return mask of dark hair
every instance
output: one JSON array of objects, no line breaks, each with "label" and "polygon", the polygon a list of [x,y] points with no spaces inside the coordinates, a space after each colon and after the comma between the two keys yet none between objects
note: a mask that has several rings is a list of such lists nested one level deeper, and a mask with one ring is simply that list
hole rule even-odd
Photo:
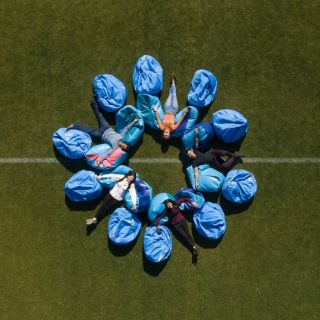
[{"label": "dark hair", "polygon": [[173,200],[169,199],[168,199],[164,201],[165,207],[166,205],[166,208],[168,203],[172,203],[173,206],[178,206],[177,202]]}]

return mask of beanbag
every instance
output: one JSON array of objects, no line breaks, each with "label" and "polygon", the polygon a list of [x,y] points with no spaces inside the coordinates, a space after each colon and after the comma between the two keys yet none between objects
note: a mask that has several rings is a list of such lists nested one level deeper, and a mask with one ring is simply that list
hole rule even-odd
[{"label": "beanbag", "polygon": [[54,146],[59,153],[64,156],[70,159],[77,159],[83,157],[90,148],[92,144],[92,140],[90,136],[86,133],[78,130],[72,129],[67,130],[67,128],[61,128],[55,132],[52,137],[52,141]]},{"label": "beanbag", "polygon": [[175,196],[176,199],[178,200],[182,198],[188,198],[193,202],[197,203],[198,206],[196,207],[191,204],[187,203],[182,203],[182,205],[180,205],[180,209],[183,210],[193,211],[201,209],[205,201],[205,200],[202,194],[190,188],[180,188],[182,189],[178,190]]},{"label": "beanbag", "polygon": [[159,115],[161,122],[163,121],[164,114],[160,101],[158,97],[146,94],[138,94],[137,96],[136,107],[140,112],[145,124],[150,127],[154,129],[159,129],[156,119],[155,114],[152,108],[153,105],[156,105]]},{"label": "beanbag", "polygon": [[240,139],[245,136],[248,130],[248,124],[246,118],[239,112],[232,110],[228,109],[224,109],[214,113],[212,117],[212,122],[215,134],[225,143],[231,143],[236,141]]},{"label": "beanbag", "polygon": [[[99,176],[102,176],[106,174],[115,174],[124,175],[133,170],[129,167],[124,165],[121,165],[117,167],[111,172],[109,171],[104,171],[99,174]],[[104,187],[109,190],[111,190],[114,186],[115,184],[118,180],[111,178],[103,178],[99,180],[103,187]],[[138,178],[138,173],[137,176]]]},{"label": "beanbag", "polygon": [[183,109],[178,113],[176,115],[174,121],[174,123],[177,123],[182,116],[186,109],[187,108],[189,108],[189,111],[185,117],[183,121],[180,125],[177,130],[175,130],[172,134],[173,137],[180,137],[184,135],[189,128],[190,128],[196,123],[198,115],[198,110],[195,108],[190,106]]},{"label": "beanbag", "polygon": [[172,249],[172,237],[169,229],[164,226],[160,227],[162,233],[158,234],[156,226],[150,226],[152,227],[147,227],[144,236],[144,241],[143,241],[145,257],[151,262],[155,263],[159,263],[163,262],[168,259],[171,253]]},{"label": "beanbag", "polygon": [[122,107],[125,103],[127,96],[127,91],[124,84],[118,79],[112,75],[108,74],[98,75],[94,78],[93,83],[93,89],[96,95],[96,99],[101,108],[108,112],[112,112],[116,111]]},{"label": "beanbag", "polygon": [[106,154],[110,149],[113,149],[107,144],[99,144],[89,149],[85,156],[86,160],[89,165],[95,169],[104,170],[109,172],[121,164],[126,160],[127,154],[126,152],[121,150],[121,148],[114,149],[114,150],[103,162],[98,165],[97,166],[96,162],[101,156]]},{"label": "beanbag", "polygon": [[122,141],[128,145],[129,147],[135,145],[143,133],[144,129],[144,122],[139,111],[135,108],[133,106],[127,105],[119,110],[116,114],[116,132],[121,133],[124,128],[131,123],[137,116],[139,119],[134,125],[122,139]]},{"label": "beanbag", "polygon": [[140,94],[140,93],[156,95],[162,90],[163,78],[163,70],[161,66],[157,60],[153,57],[148,55],[142,55],[137,61],[134,67],[133,76],[132,80],[134,89],[136,93]]},{"label": "beanbag", "polygon": [[[207,164],[203,164],[203,165],[198,166],[198,186],[197,191],[206,192],[216,192],[221,188],[223,183],[225,179],[225,176],[220,172],[212,168]],[[193,168],[191,164],[186,170],[187,172],[188,177],[193,189],[195,189],[194,169]]]},{"label": "beanbag", "polygon": [[108,225],[108,237],[114,244],[119,245],[126,245],[130,243],[136,239],[141,229],[142,224],[138,217],[133,213],[129,212],[126,208],[119,208],[114,211],[109,220]]},{"label": "beanbag", "polygon": [[202,209],[196,212],[193,217],[193,223],[195,228],[199,234],[208,239],[214,240],[218,239],[223,236],[226,230],[226,221],[224,213],[221,207],[217,203],[206,202],[202,208]]},{"label": "beanbag", "polygon": [[188,101],[190,105],[197,107],[205,107],[210,105],[214,101],[217,89],[217,80],[215,76],[210,72],[206,70],[201,69],[196,71],[193,77],[190,87],[188,95]]},{"label": "beanbag", "polygon": [[[165,209],[164,201],[168,199],[174,200],[175,202],[175,198],[172,194],[168,193],[160,193],[153,198],[150,206],[148,212],[148,217],[150,221],[154,224],[156,224],[156,218],[160,215],[162,214]],[[160,219],[160,224],[164,224],[164,223],[168,222],[168,217],[164,217]]]},{"label": "beanbag", "polygon": [[254,197],[257,191],[257,185],[256,180],[253,174],[247,171],[242,169],[236,170],[231,170],[227,175],[222,188],[222,193],[225,198],[230,201],[236,203],[240,204],[248,201]]},{"label": "beanbag", "polygon": [[72,176],[66,183],[64,187],[65,193],[72,201],[87,201],[99,198],[102,192],[102,186],[99,181],[98,181],[94,172],[85,170],[82,170]]},{"label": "beanbag", "polygon": [[132,211],[136,213],[140,213],[145,212],[149,209],[152,199],[152,187],[144,181],[139,179],[136,179],[134,183],[137,196],[137,201],[134,207],[133,202],[131,196],[129,192],[126,193],[124,199],[124,203],[125,207]]},{"label": "beanbag", "polygon": [[185,150],[189,150],[194,148],[195,147],[194,142],[195,144],[195,133],[194,131],[197,127],[199,130],[198,137],[199,145],[198,149],[202,152],[207,151],[205,150],[209,149],[212,144],[214,137],[214,133],[212,125],[207,122],[201,122],[191,127],[182,137],[183,149]]}]

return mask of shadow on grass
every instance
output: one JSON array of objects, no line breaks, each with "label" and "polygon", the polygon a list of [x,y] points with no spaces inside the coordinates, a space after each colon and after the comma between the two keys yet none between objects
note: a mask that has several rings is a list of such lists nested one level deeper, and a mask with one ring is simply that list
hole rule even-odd
[{"label": "shadow on grass", "polygon": [[195,241],[200,247],[207,248],[215,248],[220,244],[223,239],[223,236],[218,239],[214,240],[211,240],[204,237],[200,235],[193,225],[192,226],[192,234]]},{"label": "shadow on grass", "polygon": [[108,238],[107,244],[108,248],[114,256],[119,257],[125,256],[133,249],[137,242],[138,238],[138,235],[135,240],[130,243],[126,245],[117,245],[115,244]]},{"label": "shadow on grass", "polygon": [[53,151],[55,156],[57,160],[64,168],[73,173],[75,173],[81,170],[88,169],[88,166],[86,161],[84,157],[77,159],[69,159],[65,157],[58,153],[54,147],[53,145]]},{"label": "shadow on grass", "polygon": [[213,149],[228,150],[226,151],[232,152],[239,151],[243,142],[246,137],[246,134],[244,137],[237,141],[233,143],[226,143],[221,140],[215,135],[215,137],[213,143]]},{"label": "shadow on grass", "polygon": [[220,205],[223,210],[225,214],[225,215],[229,215],[238,214],[249,209],[251,206],[254,200],[254,198],[242,204],[239,204],[233,203],[224,198],[223,195],[221,195],[220,200]]},{"label": "shadow on grass", "polygon": [[162,271],[166,265],[169,259],[165,260],[164,262],[158,263],[153,263],[148,260],[145,256],[144,254],[144,250],[142,248],[142,257],[143,267],[144,271],[150,275],[155,277],[159,275]]},{"label": "shadow on grass", "polygon": [[73,211],[90,211],[95,210],[100,203],[103,197],[103,194],[102,196],[96,199],[89,201],[77,202],[70,200],[66,195],[65,198],[65,203],[70,210]]}]

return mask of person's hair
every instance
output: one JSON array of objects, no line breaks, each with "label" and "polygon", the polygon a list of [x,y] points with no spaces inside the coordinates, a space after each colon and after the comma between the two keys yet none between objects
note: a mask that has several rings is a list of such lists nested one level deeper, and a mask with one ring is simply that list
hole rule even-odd
[{"label": "person's hair", "polygon": [[131,170],[127,173],[119,180],[116,182],[118,183],[122,181],[127,178],[127,177],[132,175],[134,177],[133,181],[130,181],[130,184],[129,182],[127,190],[131,187],[132,183],[134,183],[136,179],[136,172],[133,170]]},{"label": "person's hair", "polygon": [[172,203],[173,206],[178,206],[177,202],[173,200],[169,199],[168,199],[164,201],[165,207],[166,205],[166,208],[168,203]]}]

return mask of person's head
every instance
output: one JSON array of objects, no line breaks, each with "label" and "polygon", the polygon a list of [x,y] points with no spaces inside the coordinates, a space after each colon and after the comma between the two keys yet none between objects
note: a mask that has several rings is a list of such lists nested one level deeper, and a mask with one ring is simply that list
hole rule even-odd
[{"label": "person's head", "polygon": [[120,140],[119,139],[118,145],[123,151],[127,151],[128,149],[128,145],[122,141]]},{"label": "person's head", "polygon": [[135,181],[136,177],[136,172],[133,170],[132,170],[128,172],[125,177],[126,177],[127,180],[132,183],[133,182]]},{"label": "person's head", "polygon": [[168,199],[164,201],[164,203],[166,207],[167,208],[169,209],[174,208],[172,207],[176,205],[176,202],[170,199]]},{"label": "person's head", "polygon": [[163,136],[162,136],[164,140],[169,140],[171,136],[170,131],[171,130],[167,129],[163,132]]}]

